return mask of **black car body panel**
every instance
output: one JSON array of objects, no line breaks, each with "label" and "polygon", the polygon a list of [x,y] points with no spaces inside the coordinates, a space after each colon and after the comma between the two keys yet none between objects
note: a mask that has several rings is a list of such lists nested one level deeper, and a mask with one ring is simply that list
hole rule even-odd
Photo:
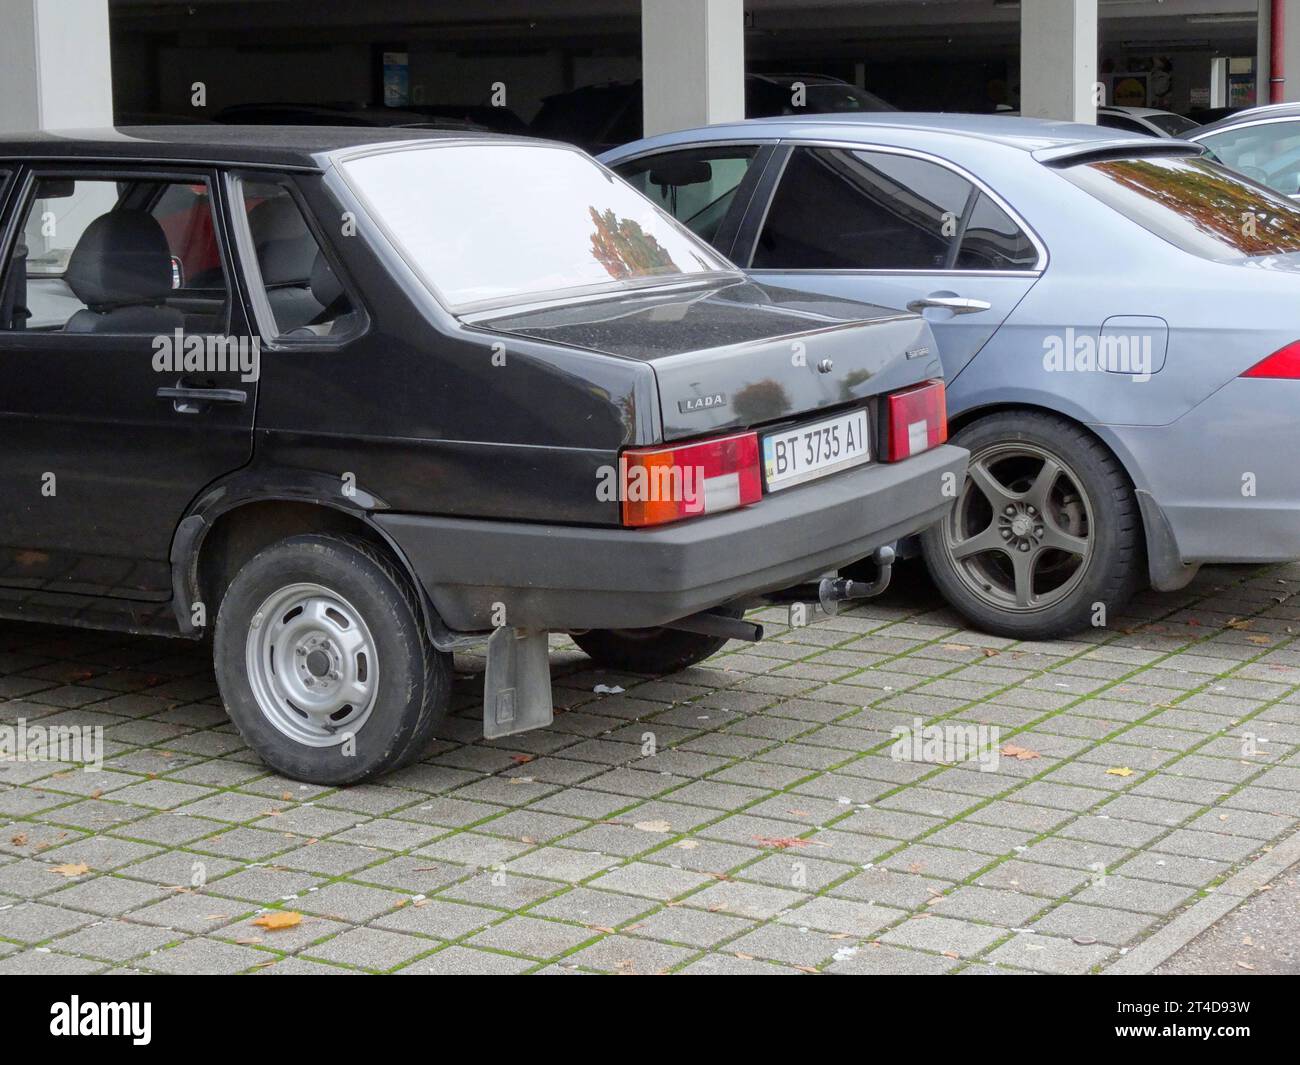
[{"label": "black car body panel", "polygon": [[[651,530],[621,528],[619,502],[597,498],[596,477],[628,448],[788,422],[831,409],[869,404],[879,432],[878,397],[940,375],[926,324],[915,315],[765,288],[730,277],[458,317],[439,303],[375,226],[340,238],[338,219],[366,212],[333,170],[340,153],[382,145],[523,142],[516,138],[365,129],[187,126],[0,139],[0,168],[8,171],[5,249],[14,249],[21,191],[33,171],[141,177],[160,172],[210,187],[219,247],[232,293],[227,331],[261,337],[262,371],[255,382],[217,373],[195,381],[163,381],[149,363],[149,338],[0,332],[9,383],[1,396],[0,615],[196,636],[205,630],[194,609],[213,596],[206,557],[230,516],[263,504],[315,509],[374,531],[418,583],[434,632],[490,630],[490,606],[504,598],[532,628],[654,625],[725,602],[744,600],[845,564],[936,519],[950,503],[942,483],[964,471],[965,452],[944,445],[900,464],[870,463],[740,509]],[[333,341],[268,331],[267,307],[250,270],[251,238],[233,214],[240,175],[269,173],[292,187],[327,262],[354,303],[356,330]],[[187,412],[155,394],[162,385],[193,384],[243,393],[240,402]],[[53,501],[32,493],[43,470],[68,470]],[[726,402],[687,409],[700,393],[727,395]],[[494,367],[493,356],[508,352],[509,373]]]}]

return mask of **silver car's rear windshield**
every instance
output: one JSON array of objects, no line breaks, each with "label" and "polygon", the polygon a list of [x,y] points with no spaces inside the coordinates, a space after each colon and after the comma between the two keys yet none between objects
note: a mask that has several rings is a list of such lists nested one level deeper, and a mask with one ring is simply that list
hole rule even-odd
[{"label": "silver car's rear windshield", "polygon": [[735,270],[732,266],[664,212],[584,154],[570,147],[517,143],[471,143],[462,141],[356,155],[339,164],[345,180],[413,269],[451,311],[462,312],[577,294],[596,293]]},{"label": "silver car's rear windshield", "polygon": [[1200,156],[1159,156],[1098,160],[1061,169],[1061,175],[1143,227],[1188,252],[1213,261],[1237,262],[1252,258],[1300,251],[1300,205]]}]

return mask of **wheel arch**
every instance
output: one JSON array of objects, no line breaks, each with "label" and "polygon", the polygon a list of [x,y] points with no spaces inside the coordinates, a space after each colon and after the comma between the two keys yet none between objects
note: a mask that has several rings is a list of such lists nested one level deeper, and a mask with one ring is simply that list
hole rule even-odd
[{"label": "wheel arch", "polygon": [[[259,476],[239,475],[206,492],[191,507],[174,534],[170,557],[175,617],[181,635],[200,639],[211,626],[225,591],[239,567],[268,545],[288,536],[306,533],[334,533],[360,537],[390,556],[406,574],[419,599],[427,632],[437,646],[455,643],[405,553],[371,517],[371,511],[389,509],[383,501],[358,486],[341,484],[339,479],[320,474],[297,478],[291,483],[276,483]],[[195,605],[202,603],[205,625],[195,624]]]},{"label": "wheel arch", "polygon": [[951,435],[990,415],[1020,411],[1049,415],[1071,423],[1095,439],[1120,465],[1137,501],[1145,550],[1147,574],[1152,587],[1162,591],[1172,591],[1185,586],[1195,575],[1199,567],[1183,565],[1171,528],[1159,504],[1145,487],[1145,479],[1135,475],[1135,459],[1127,450],[1116,446],[1116,442],[1096,426],[1048,405],[1019,401],[1008,402],[995,402],[965,409],[950,417],[949,426]]}]

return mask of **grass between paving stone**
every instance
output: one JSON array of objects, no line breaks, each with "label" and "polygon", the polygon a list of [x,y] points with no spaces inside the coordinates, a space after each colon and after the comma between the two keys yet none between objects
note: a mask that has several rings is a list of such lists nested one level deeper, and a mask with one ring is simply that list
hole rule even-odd
[{"label": "grass between paving stone", "polygon": [[[721,811],[718,816],[702,822],[691,830],[666,836],[662,843],[618,862],[576,883],[556,880],[556,890],[515,910],[475,902],[482,910],[494,910],[501,914],[498,920],[491,922],[486,927],[493,927],[516,915],[527,915],[536,920],[550,920],[565,927],[573,927],[573,923],[543,916],[530,911],[613,870],[637,861],[648,861],[684,838],[704,833],[709,827],[781,795],[790,793],[818,778],[838,771],[891,746],[892,739],[883,741],[867,749],[858,751],[822,769],[811,771],[779,789],[763,789],[763,793],[740,805]],[[1159,716],[1167,708],[1171,708],[1264,657],[1287,646],[1294,641],[1284,638],[1278,645],[1262,649],[1246,659],[1237,660],[1227,669],[1212,675],[1199,685],[1173,697],[1165,704],[1153,709],[1153,712],[1130,722],[1127,722],[1046,768],[1040,774],[1018,780],[997,794],[977,799],[959,814],[933,825],[918,836],[902,842],[879,856],[871,865],[879,865],[890,857],[921,842],[943,829],[965,820],[991,803],[1013,796],[1027,785],[1047,778],[1061,766],[1073,762],[1089,751],[1113,740]],[[954,662],[950,669],[934,674],[919,675],[915,685],[869,697],[863,707],[846,704],[845,712],[825,721],[809,721],[808,726],[787,739],[770,743],[769,745],[743,756],[734,757],[718,768],[705,773],[697,779],[705,780],[734,766],[779,749],[786,744],[861,713],[864,709],[904,692],[950,676],[963,670],[980,659]],[[1046,712],[1014,728],[1003,729],[1002,737],[1005,739],[1041,726],[1044,723],[1110,691],[1158,666],[1160,663],[1211,640],[1226,630],[1210,629],[1205,634],[1135,667],[1095,689],[1057,708]],[[1133,847],[1119,860],[1120,864],[1134,855],[1152,847],[1159,840],[1191,822],[1228,797],[1250,784],[1273,766],[1284,764],[1287,755],[1260,766],[1258,772],[1232,786],[1224,783],[1224,792],[1211,804],[1198,804],[1199,808],[1180,823],[1140,847]],[[1080,813],[1085,817],[1152,777],[1169,771],[1170,767],[1228,732],[1226,726],[1207,736],[1199,743],[1179,754],[1157,769],[1138,775],[1122,789],[1105,796]],[[955,631],[951,629],[894,654],[887,653],[877,661],[857,669],[850,669],[831,683],[843,683],[849,677],[881,669],[890,663],[917,656],[919,653],[945,640],[951,640]],[[994,689],[983,696],[963,703],[946,713],[922,716],[926,723],[942,722],[968,714],[973,709],[1021,686],[1032,677],[1024,677]],[[675,972],[711,953],[720,953],[732,941],[770,924],[790,910],[753,923],[736,932],[734,935],[716,943],[707,950],[691,947],[689,944],[675,944],[690,950],[694,953],[671,966]],[[606,933],[594,932],[590,938],[585,939],[560,954],[537,962],[527,956],[476,944],[473,949],[532,961],[532,970],[567,959],[606,936]],[[1101,641],[1083,647],[1073,654],[1065,655],[1048,667],[1033,670],[1033,677],[1041,677],[1060,670],[1061,667],[1093,655],[1099,649],[1103,648],[1122,634],[1114,633]],[[844,638],[831,645],[811,645],[807,654],[792,660],[782,660],[781,670],[797,663],[807,663],[828,652],[863,639],[865,635],[861,630],[844,631]],[[416,848],[386,853],[365,867],[336,877],[327,877],[318,885],[318,890],[338,882],[365,883],[366,870],[409,854]],[[506,807],[486,814],[482,819],[453,828],[432,842],[443,842],[460,834],[478,830],[490,831],[491,822],[526,807]],[[136,839],[139,842],[165,851],[192,853],[188,848],[198,849],[204,840],[232,831],[235,827],[247,826],[264,816],[262,813],[245,821],[218,825],[210,834],[186,843],[183,848],[170,848],[145,839]],[[696,782],[693,778],[644,798],[630,798],[627,804],[610,813],[605,820],[612,820],[649,802],[669,799],[673,793]],[[485,930],[480,926],[451,941],[430,939],[430,950],[405,960],[394,968],[404,968],[451,946],[460,944]],[[875,804],[927,782],[933,782],[954,767],[936,765],[935,770],[905,784],[899,784],[879,796],[870,805]],[[1018,852],[993,859],[986,865],[944,891],[945,895],[958,888],[973,883],[993,869],[1014,857]],[[1234,719],[1233,728],[1259,715],[1286,698],[1300,685],[1292,685],[1286,692],[1262,702],[1253,710]],[[828,894],[861,871],[858,865],[847,866],[844,875],[825,884],[815,892],[805,892],[807,900]],[[646,911],[614,926],[615,930],[625,929],[668,907],[658,901],[638,899],[646,903]],[[600,820],[585,819],[588,822],[567,832],[547,840],[543,845],[520,853],[510,860],[527,856],[543,846],[556,846]],[[771,848],[758,851],[752,858],[745,859],[722,875],[731,878],[776,853]],[[961,960],[955,972],[972,964],[1011,938],[1014,933],[1009,932],[979,952]],[[302,843],[300,839],[257,862],[243,864],[242,869],[273,865],[275,858],[300,847]],[[53,811],[84,800],[84,795],[70,796],[68,803],[40,811],[32,816],[18,819],[43,824]],[[830,829],[851,815],[857,807],[848,810],[840,817],[830,819],[821,825],[807,826],[798,838],[804,838],[816,832]],[[1043,909],[1031,919],[1037,918],[1069,900],[1088,885],[1081,886],[1055,900],[1045,898]],[[667,713],[683,705],[688,705],[715,692],[702,690],[698,695],[666,705],[663,711],[652,711],[648,722],[652,722],[658,713]],[[441,894],[480,873],[480,869],[467,866],[463,877],[440,886],[431,897],[437,899]],[[862,937],[857,942],[869,942],[912,918],[912,911],[903,911],[898,921],[877,930],[870,937]],[[201,799],[207,799],[222,792],[248,794],[242,790],[256,783],[256,780],[213,789]],[[308,954],[311,948],[332,939],[336,934],[344,934],[348,929],[340,930],[338,933],[327,933],[309,943],[294,949],[294,955]],[[423,795],[406,804],[383,813],[381,817],[400,817],[402,811],[428,801],[429,795]],[[266,953],[272,962],[291,955],[275,950],[270,944],[252,945],[251,948]],[[707,882],[674,898],[674,905],[680,905],[709,887]],[[716,729],[696,729],[693,734],[678,741],[674,746],[679,747],[703,735],[717,731]],[[908,624],[906,621],[883,621],[871,628],[870,633],[881,633],[897,624]],[[769,701],[753,713],[759,713],[788,699],[790,696],[773,694]],[[221,879],[242,871],[240,867],[212,879],[205,888],[218,891]],[[132,840],[127,825],[114,829],[112,838]],[[1159,618],[1165,618],[1192,607],[1181,601]],[[1028,846],[1053,836],[1054,830],[1039,834],[1022,846]],[[160,812],[183,812],[187,803],[167,811],[148,810],[141,818],[153,816]],[[388,886],[369,883],[398,897],[409,894]],[[338,791],[318,795],[312,802],[328,806],[327,800]],[[1219,882],[1247,860],[1230,864],[1230,868],[1215,880]],[[1004,641],[1004,652],[1015,653],[1017,646],[1023,646]],[[1177,914],[1168,915],[1148,931],[1138,941]],[[726,667],[726,654],[708,664]],[[348,968],[346,965],[317,958],[314,959],[318,964],[335,964],[337,967]],[[121,870],[106,874],[132,879]],[[1270,608],[1268,604],[1261,604],[1254,616]],[[57,944],[57,936],[47,940],[41,946]],[[562,757],[563,748],[545,753]],[[348,811],[362,818],[369,816],[364,811]],[[219,931],[205,933],[212,938],[222,938]],[[413,938],[422,938],[418,933],[402,933]],[[166,750],[166,744],[146,745]],[[576,736],[577,742],[596,737]],[[66,826],[76,831],[84,831],[74,824]],[[810,687],[815,689],[819,682],[810,680]],[[829,958],[819,964],[823,969],[829,963]],[[929,952],[912,947],[902,949],[916,950],[919,953]],[[110,692],[105,697],[112,698],[120,693]],[[599,704],[597,700],[589,700],[595,709]],[[613,767],[601,762],[602,770]],[[270,908],[276,908],[285,904],[273,903]],[[546,877],[530,876],[532,879],[545,880]],[[252,915],[252,911],[231,924]],[[1243,580],[1242,585],[1253,579],[1251,576]],[[1160,620],[1145,622],[1149,626]],[[110,797],[100,801],[114,802]],[[1209,594],[1199,601],[1212,598]],[[396,901],[392,909],[400,908]],[[457,800],[468,803],[476,800]],[[974,919],[971,923],[984,924]],[[451,785],[453,790],[461,785]],[[669,942],[661,939],[655,942]]]}]

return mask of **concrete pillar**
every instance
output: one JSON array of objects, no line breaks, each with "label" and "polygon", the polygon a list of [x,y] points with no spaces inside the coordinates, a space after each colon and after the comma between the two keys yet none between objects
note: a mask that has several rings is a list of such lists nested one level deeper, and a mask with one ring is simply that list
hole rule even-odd
[{"label": "concrete pillar", "polygon": [[47,129],[112,126],[113,117],[108,0],[6,0],[0,8],[0,131],[9,132]]},{"label": "concrete pillar", "polygon": [[744,72],[744,23],[743,0],[642,0],[642,78],[644,90],[644,131],[647,136],[692,127],[740,120],[745,117]]},{"label": "concrete pillar", "polygon": [[1097,119],[1094,92],[1097,76],[1098,34],[1098,0],[1030,0],[1020,4],[1021,36],[1021,113],[1025,116],[1091,123]]},{"label": "concrete pillar", "polygon": [[1300,102],[1300,0],[1284,0],[1283,9],[1283,73],[1285,80],[1283,84],[1283,102]]}]

